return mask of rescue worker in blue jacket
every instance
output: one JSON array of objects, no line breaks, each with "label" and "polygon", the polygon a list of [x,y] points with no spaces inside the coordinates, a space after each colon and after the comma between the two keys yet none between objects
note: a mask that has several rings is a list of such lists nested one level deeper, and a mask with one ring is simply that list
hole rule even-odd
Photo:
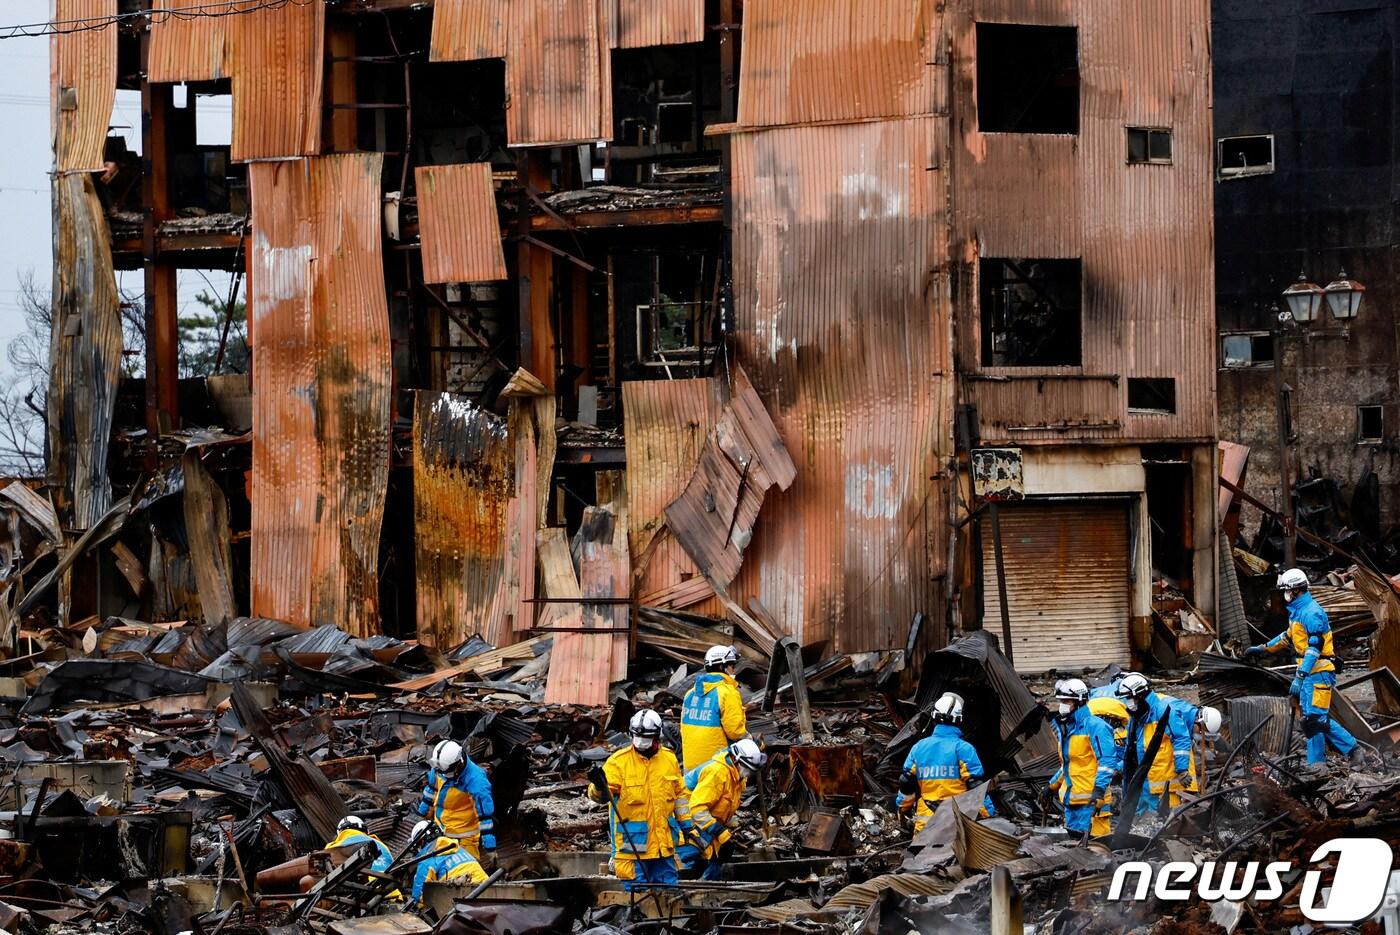
[{"label": "rescue worker in blue jacket", "polygon": [[411,891],[411,902],[421,905],[424,887],[427,883],[460,880],[473,883],[484,883],[489,877],[476,858],[464,847],[461,839],[448,836],[432,820],[422,820],[415,826],[412,837],[413,842],[423,841],[414,857],[425,858],[417,863]]},{"label": "rescue worker in blue jacket", "polygon": [[[963,738],[962,729],[964,701],[959,695],[950,692],[944,694],[935,702],[932,714],[935,725],[931,734],[917,742],[906,757],[901,774],[900,791],[895,801],[901,811],[914,810],[914,834],[926,827],[939,803],[963,793],[983,779],[984,770],[975,748]],[[983,815],[995,814],[989,798],[983,803]]]},{"label": "rescue worker in blue jacket", "polygon": [[706,764],[717,754],[726,750],[735,742],[747,736],[747,725],[745,708],[734,674],[737,668],[738,656],[735,646],[714,645],[708,650],[705,657],[706,671],[696,678],[694,685],[684,698],[680,723],[683,769],[688,772]]},{"label": "rescue worker in blue jacket", "polygon": [[[1223,724],[1223,715],[1215,707],[1195,705],[1185,700],[1159,693],[1157,694],[1172,712],[1172,723],[1181,731],[1191,737],[1190,752],[1185,776],[1178,770],[1169,785],[1169,806],[1174,809],[1181,804],[1180,792],[1199,793],[1199,780],[1196,741],[1202,737],[1212,739],[1218,736]],[[1174,766],[1180,765],[1174,758]]]},{"label": "rescue worker in blue jacket", "polygon": [[1060,681],[1056,686],[1053,725],[1058,741],[1060,767],[1048,783],[1063,807],[1065,826],[1071,833],[1105,835],[1112,829],[1106,800],[1110,783],[1122,765],[1121,755],[1110,726],[1092,713],[1088,706],[1090,691],[1082,680],[1076,678]]},{"label": "rescue worker in blue jacket", "polygon": [[484,771],[467,756],[461,744],[451,740],[444,740],[437,744],[429,758],[430,771],[417,810],[419,815],[435,821],[446,837],[458,839],[477,861],[495,849],[493,796],[489,779]]},{"label": "rescue worker in blue jacket", "polygon": [[1286,603],[1289,621],[1287,629],[1265,644],[1248,647],[1245,658],[1257,658],[1292,647],[1297,666],[1289,694],[1297,698],[1301,709],[1303,733],[1307,739],[1307,763],[1325,763],[1328,742],[1355,766],[1362,764],[1363,749],[1349,732],[1330,718],[1331,697],[1336,681],[1336,670],[1332,632],[1327,614],[1309,592],[1309,580],[1300,569],[1292,568],[1280,575],[1276,583]]},{"label": "rescue worker in blue jacket", "polygon": [[1126,761],[1134,771],[1143,763],[1148,749],[1160,726],[1166,732],[1159,744],[1137,803],[1138,814],[1157,810],[1174,782],[1181,788],[1194,789],[1194,778],[1191,773],[1193,732],[1195,727],[1194,708],[1190,722],[1184,720],[1182,709],[1169,704],[1169,697],[1152,692],[1150,680],[1138,673],[1130,673],[1119,681],[1116,694],[1129,713]]},{"label": "rescue worker in blue jacket", "polygon": [[370,842],[375,846],[378,855],[371,865],[371,871],[382,873],[393,864],[393,854],[385,844],[377,837],[368,833],[366,823],[359,816],[351,815],[341,819],[337,826],[337,836],[323,847],[327,851],[343,847],[358,847]]}]

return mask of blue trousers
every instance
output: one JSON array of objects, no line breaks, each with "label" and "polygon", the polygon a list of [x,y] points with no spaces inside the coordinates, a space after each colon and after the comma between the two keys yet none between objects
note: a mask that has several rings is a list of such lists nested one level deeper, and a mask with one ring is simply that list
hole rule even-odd
[{"label": "blue trousers", "polygon": [[699,879],[712,881],[721,879],[722,862],[717,858],[706,860],[695,846],[687,843],[677,848],[677,858],[684,869],[690,870],[701,864],[704,868]]},{"label": "blue trousers", "polygon": [[[663,886],[677,886],[679,879],[675,857],[663,857],[630,861],[632,875],[629,882],[625,883],[624,889],[629,892]],[[624,861],[618,860],[619,877],[629,879],[623,866]]]},{"label": "blue trousers", "polygon": [[1349,755],[1358,742],[1349,732],[1330,717],[1331,696],[1336,682],[1335,671],[1309,674],[1303,678],[1299,699],[1303,730],[1307,745],[1307,762],[1311,764],[1325,762],[1328,742],[1343,756]]},{"label": "blue trousers", "polygon": [[1096,815],[1096,810],[1087,805],[1065,805],[1065,828],[1072,833],[1082,834],[1092,828],[1094,836],[1108,834],[1111,829],[1111,823],[1109,808],[1106,804],[1100,804]]}]

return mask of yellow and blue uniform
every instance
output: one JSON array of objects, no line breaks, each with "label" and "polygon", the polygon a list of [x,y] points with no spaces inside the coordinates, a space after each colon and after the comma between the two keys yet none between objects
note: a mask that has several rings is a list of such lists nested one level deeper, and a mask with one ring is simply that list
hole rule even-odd
[{"label": "yellow and blue uniform", "polygon": [[1168,697],[1150,691],[1142,700],[1129,722],[1128,729],[1129,759],[1136,769],[1143,761],[1148,746],[1157,732],[1159,723],[1166,714],[1166,733],[1159,745],[1137,804],[1138,814],[1158,809],[1162,794],[1167,792],[1176,775],[1190,768],[1191,748],[1193,724],[1183,724],[1178,710],[1168,704]]},{"label": "yellow and blue uniform", "polygon": [[[964,739],[961,729],[954,724],[938,723],[931,734],[917,742],[906,757],[901,773],[916,778],[919,787],[917,793],[910,795],[901,792],[895,802],[902,811],[914,807],[914,831],[919,833],[928,823],[938,802],[959,795],[982,779],[984,771],[976,749]],[[988,799],[983,807],[984,814],[995,814]]]},{"label": "yellow and blue uniform", "polygon": [[476,858],[463,846],[461,841],[447,837],[438,837],[423,846],[418,853],[418,857],[443,851],[418,863],[411,891],[412,902],[421,904],[423,889],[426,883],[464,880],[474,883],[485,882],[489,877]]},{"label": "yellow and blue uniform", "polygon": [[[1186,771],[1190,777],[1189,783],[1181,784],[1174,777],[1169,786],[1169,806],[1174,809],[1181,804],[1179,792],[1198,792],[1197,767],[1195,753],[1195,727],[1199,718],[1200,708],[1190,702],[1167,695],[1159,695],[1173,713],[1172,722],[1174,731],[1180,731],[1187,739],[1188,753],[1186,759]],[[1174,761],[1178,774],[1181,772],[1181,757],[1176,757]]]},{"label": "yellow and blue uniform", "polygon": [[1327,614],[1309,592],[1304,591],[1287,605],[1289,623],[1287,629],[1263,646],[1265,652],[1274,653],[1289,647],[1293,649],[1297,662],[1297,669],[1290,692],[1298,697],[1302,715],[1302,728],[1307,740],[1307,760],[1309,764],[1325,762],[1328,741],[1344,756],[1349,755],[1356,746],[1356,738],[1330,718],[1331,697],[1336,681],[1332,632]]},{"label": "yellow and blue uniform", "polygon": [[[648,758],[629,746],[610,755],[603,768],[611,801],[609,826],[611,831],[614,869],[617,877],[632,884],[675,885],[678,881],[675,841],[678,829],[683,835],[691,830],[688,794],[674,753],[663,747]],[[589,785],[588,796],[595,801],[604,801],[597,787]]]},{"label": "yellow and blue uniform", "polygon": [[1096,792],[1105,798],[1111,781],[1122,765],[1122,758],[1111,728],[1085,705],[1077,705],[1068,717],[1054,721],[1061,766],[1050,780],[1049,788],[1056,792],[1065,812],[1065,826],[1068,831],[1080,833],[1090,830],[1097,835],[1107,834],[1111,829],[1107,805],[1102,800],[1097,808],[1090,808],[1090,802]]},{"label": "yellow and blue uniform", "polygon": [[698,676],[693,687],[685,696],[680,721],[680,728],[685,770],[689,771],[704,765],[717,754],[747,734],[746,714],[737,683],[730,675],[720,672],[706,672]]},{"label": "yellow and blue uniform", "polygon": [[[1091,713],[1106,724],[1112,731],[1120,760],[1125,756],[1127,740],[1127,726],[1130,719],[1129,713],[1121,700],[1108,694],[1103,694],[1101,689],[1092,690],[1088,706]],[[1105,791],[1104,804],[1108,807],[1113,801],[1113,792],[1111,788]],[[1121,787],[1122,774],[1114,779],[1113,785]],[[1116,686],[1116,682],[1107,688],[1111,690]]]},{"label": "yellow and blue uniform", "polygon": [[379,854],[371,865],[371,870],[376,872],[383,873],[393,864],[393,855],[384,843],[374,836],[352,828],[348,828],[339,832],[335,838],[326,844],[324,849],[330,850],[342,847],[349,847],[372,843]]},{"label": "yellow and blue uniform", "polygon": [[684,774],[684,781],[689,794],[689,812],[693,827],[690,839],[678,846],[677,855],[682,867],[689,869],[701,860],[707,861],[702,879],[713,880],[719,878],[721,866],[719,856],[721,849],[731,838],[729,826],[739,807],[747,782],[729,752],[725,750],[715,755],[711,760]]},{"label": "yellow and blue uniform", "polygon": [[464,758],[462,771],[455,778],[447,778],[431,769],[417,809],[419,815],[433,820],[448,837],[459,839],[474,858],[480,859],[483,847],[493,851],[496,845],[494,833],[494,806],[490,782],[484,771],[469,758]]}]

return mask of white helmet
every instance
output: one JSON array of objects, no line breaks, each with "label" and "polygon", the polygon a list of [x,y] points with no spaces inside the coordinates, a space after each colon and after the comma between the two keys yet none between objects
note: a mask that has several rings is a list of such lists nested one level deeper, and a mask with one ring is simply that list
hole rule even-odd
[{"label": "white helmet", "polygon": [[430,828],[433,832],[431,836],[437,837],[434,821],[428,819],[424,819],[416,823],[411,833],[410,840],[417,841],[430,836]]},{"label": "white helmet", "polygon": [[644,709],[635,713],[629,722],[629,732],[631,736],[633,747],[639,752],[649,756],[659,749],[662,729],[662,718],[657,712],[651,709]]},{"label": "white helmet", "polygon": [[1204,706],[1199,709],[1197,721],[1203,726],[1207,734],[1218,734],[1223,724],[1223,718],[1221,713],[1218,709],[1208,706]]},{"label": "white helmet", "polygon": [[964,702],[960,695],[950,692],[945,692],[935,703],[933,709],[933,719],[937,722],[947,723],[956,725],[962,723]]},{"label": "white helmet", "polygon": [[429,759],[429,765],[436,772],[446,777],[451,778],[459,774],[464,765],[464,753],[462,745],[452,740],[443,740],[436,745]]},{"label": "white helmet", "polygon": [[1285,571],[1278,576],[1276,587],[1280,590],[1308,590],[1310,586],[1307,576],[1301,569],[1293,568]]},{"label": "white helmet", "polygon": [[1055,697],[1062,700],[1075,702],[1081,704],[1087,703],[1089,696],[1089,689],[1082,679],[1071,678],[1057,682],[1055,688]]},{"label": "white helmet", "polygon": [[337,826],[337,833],[347,830],[353,830],[361,832],[366,832],[366,825],[362,818],[355,815],[348,815],[340,820]]},{"label": "white helmet", "polygon": [[705,655],[705,664],[708,669],[718,666],[724,666],[736,664],[738,660],[737,649],[731,645],[714,645],[708,649]]},{"label": "white helmet", "polygon": [[757,743],[752,738],[745,737],[733,743],[729,748],[730,754],[736,764],[744,775],[751,775],[763,767],[768,759]]},{"label": "white helmet", "polygon": [[1149,680],[1145,676],[1134,672],[1126,675],[1120,680],[1115,691],[1115,696],[1122,700],[1125,707],[1131,713],[1137,712],[1140,704],[1152,690]]}]

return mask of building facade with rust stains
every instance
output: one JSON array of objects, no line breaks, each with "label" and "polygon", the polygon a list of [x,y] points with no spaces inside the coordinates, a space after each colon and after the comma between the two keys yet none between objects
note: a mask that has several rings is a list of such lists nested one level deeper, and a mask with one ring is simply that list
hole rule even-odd
[{"label": "building facade with rust stains", "polygon": [[[225,430],[217,464],[203,463],[225,493],[237,611],[307,625],[412,635],[444,650],[475,634],[498,644],[558,633],[551,672],[584,696],[625,671],[629,620],[637,604],[729,618],[761,646],[787,634],[823,653],[901,648],[938,646],[961,630],[1002,627],[1003,590],[1016,665],[1028,669],[1131,662],[1147,648],[1153,578],[1168,577],[1213,618],[1216,546],[1209,11],[1203,0],[1152,0],[1145,7],[1020,0],[499,0],[366,1],[256,8],[229,17],[159,16],[107,29],[122,68],[86,68],[55,89],[56,114],[97,107],[110,85],[142,91],[144,139],[139,163],[109,138],[103,164],[137,171],[124,190],[96,180],[113,266],[147,273],[147,378],[139,389],[104,377],[97,389],[137,404],[118,409],[110,476],[119,491],[199,426]],[[253,374],[180,383],[173,368],[174,272],[182,267],[232,271],[249,295]],[[159,606],[176,613],[214,572],[164,563]],[[197,111],[231,94],[232,145],[198,145]],[[106,454],[73,432],[54,443],[63,466]],[[69,468],[54,477],[75,503],[92,501],[91,483]],[[82,164],[86,137],[76,132],[60,151]],[[115,612],[121,596],[95,594],[96,612]],[[979,465],[998,466],[993,494]]]}]

